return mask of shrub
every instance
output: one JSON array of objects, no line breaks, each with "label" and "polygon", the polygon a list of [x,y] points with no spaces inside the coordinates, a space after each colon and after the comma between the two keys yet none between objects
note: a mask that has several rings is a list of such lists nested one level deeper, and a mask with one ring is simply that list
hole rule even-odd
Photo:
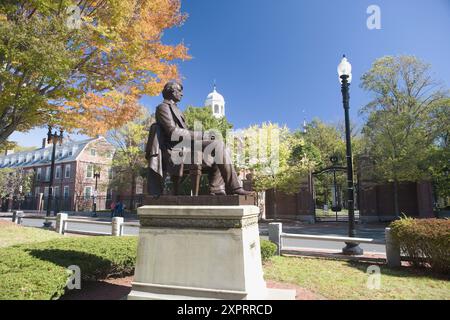
[{"label": "shrub", "polygon": [[125,276],[133,274],[137,250],[137,239],[133,237],[87,237],[85,238],[68,238],[28,245],[24,245],[0,249],[0,299],[43,299],[47,300],[58,298],[62,295],[69,275],[66,270],[70,265],[76,265],[80,267],[82,280],[96,280],[103,279],[113,276]]},{"label": "shrub", "polygon": [[10,299],[13,300],[47,300],[61,296],[64,292],[68,276],[65,268],[54,264],[48,261],[40,260],[32,256],[23,250],[16,248],[6,248],[0,250],[0,300]]},{"label": "shrub", "polygon": [[390,225],[393,236],[400,246],[401,251],[406,253],[412,260],[413,265],[418,266],[423,266],[427,264],[437,272],[450,273],[450,220],[430,219],[419,219],[405,218],[394,222]]},{"label": "shrub", "polygon": [[261,257],[263,262],[264,262],[268,261],[271,257],[275,255],[277,250],[277,246],[273,242],[266,240],[261,240]]}]

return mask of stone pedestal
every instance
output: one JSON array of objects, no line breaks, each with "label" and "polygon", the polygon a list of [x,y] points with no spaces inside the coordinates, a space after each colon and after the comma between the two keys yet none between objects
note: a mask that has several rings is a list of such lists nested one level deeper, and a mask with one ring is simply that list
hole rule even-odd
[{"label": "stone pedestal", "polygon": [[258,217],[259,209],[255,206],[144,206],[137,210],[141,225],[139,237],[138,253],[134,281],[128,299],[175,299],[179,300],[196,299],[230,299],[234,300],[249,299],[294,299],[295,290],[281,290],[267,289],[263,277],[258,226]]}]

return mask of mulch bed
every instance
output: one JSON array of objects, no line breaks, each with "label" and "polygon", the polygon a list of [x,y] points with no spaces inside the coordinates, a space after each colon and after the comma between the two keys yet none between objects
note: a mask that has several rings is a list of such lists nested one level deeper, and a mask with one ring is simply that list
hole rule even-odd
[{"label": "mulch bed", "polygon": [[127,296],[131,289],[131,283],[134,277],[124,277],[126,278],[109,279],[101,281],[91,282],[86,281],[82,282],[81,286],[81,290],[76,290],[70,291],[60,298],[60,300],[118,300],[122,299]]},{"label": "mulch bed", "polygon": [[[80,290],[71,291],[65,294],[60,300],[120,300],[127,296],[131,289],[131,282],[133,281],[133,277],[124,277],[126,278],[111,279],[95,282],[83,282]],[[267,288],[284,289],[295,289],[297,293],[296,296],[296,300],[325,300],[326,298],[313,292],[295,285],[280,283],[272,281],[267,281]]]},{"label": "mulch bed", "polygon": [[[75,290],[67,293],[59,300],[120,300],[125,298],[131,290],[131,282],[133,281],[133,277],[125,277],[127,278],[110,279],[93,282],[83,282],[81,285],[81,290]],[[325,298],[313,292],[301,287],[289,284],[275,282],[273,281],[267,281],[267,287],[277,289],[294,289],[297,291],[296,300],[325,300]]]}]

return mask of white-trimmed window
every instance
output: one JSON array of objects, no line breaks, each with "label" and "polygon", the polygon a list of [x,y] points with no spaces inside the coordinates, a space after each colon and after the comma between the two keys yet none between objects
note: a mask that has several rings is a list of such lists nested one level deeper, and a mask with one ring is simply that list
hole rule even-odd
[{"label": "white-trimmed window", "polygon": [[48,167],[46,168],[45,181],[49,181],[50,179],[50,177],[51,167]]},{"label": "white-trimmed window", "polygon": [[56,166],[55,171],[55,179],[60,179],[61,177],[61,166]]},{"label": "white-trimmed window", "polygon": [[87,199],[91,198],[92,194],[92,186],[86,186],[84,189],[83,195],[84,193],[84,198]]},{"label": "white-trimmed window", "polygon": [[66,178],[70,178],[71,170],[71,166],[72,165],[69,164],[65,165],[64,176]]},{"label": "white-trimmed window", "polygon": [[68,199],[69,197],[69,186],[64,186],[64,188],[63,195],[64,199]]},{"label": "white-trimmed window", "polygon": [[35,196],[38,196],[40,193],[40,187],[35,187]]},{"label": "white-trimmed window", "polygon": [[42,168],[38,168],[37,170],[37,174],[36,177],[37,181],[40,181],[41,180],[42,172]]},{"label": "white-trimmed window", "polygon": [[110,168],[108,170],[108,179],[113,179],[113,170],[114,169]]},{"label": "white-trimmed window", "polygon": [[88,164],[86,167],[86,178],[93,178],[94,165],[92,164]]},{"label": "white-trimmed window", "polygon": [[59,186],[55,186],[54,188],[53,186],[53,195],[55,198],[59,198],[60,196],[60,188]]},{"label": "white-trimmed window", "polygon": [[44,196],[47,197],[49,193],[49,187],[45,187],[44,190]]},{"label": "white-trimmed window", "polygon": [[96,156],[96,149],[92,148],[90,150],[90,155],[92,156]]}]

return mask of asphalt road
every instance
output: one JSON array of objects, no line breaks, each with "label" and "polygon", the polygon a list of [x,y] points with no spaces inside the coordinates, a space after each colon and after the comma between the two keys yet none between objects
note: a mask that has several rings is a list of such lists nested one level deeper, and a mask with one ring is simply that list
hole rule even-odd
[{"label": "asphalt road", "polygon": [[[283,225],[283,232],[289,233],[302,234],[324,235],[333,236],[347,236],[347,223],[318,223],[311,225],[301,224]],[[313,249],[341,250],[345,245],[345,243],[327,241],[288,239],[283,241],[283,246]],[[357,237],[372,238],[380,241],[384,240],[384,225],[367,226],[357,225]],[[70,230],[74,230],[94,232],[101,232],[107,234],[111,234],[111,227],[100,225],[93,225],[71,222],[66,226]],[[385,253],[385,246],[376,244],[360,244],[361,248],[366,252]],[[37,227],[42,227],[44,219],[28,219],[24,218],[22,223],[24,226]],[[139,227],[124,226],[124,235],[138,235]],[[268,239],[267,224],[263,223],[260,226],[260,233],[263,239]]]}]

